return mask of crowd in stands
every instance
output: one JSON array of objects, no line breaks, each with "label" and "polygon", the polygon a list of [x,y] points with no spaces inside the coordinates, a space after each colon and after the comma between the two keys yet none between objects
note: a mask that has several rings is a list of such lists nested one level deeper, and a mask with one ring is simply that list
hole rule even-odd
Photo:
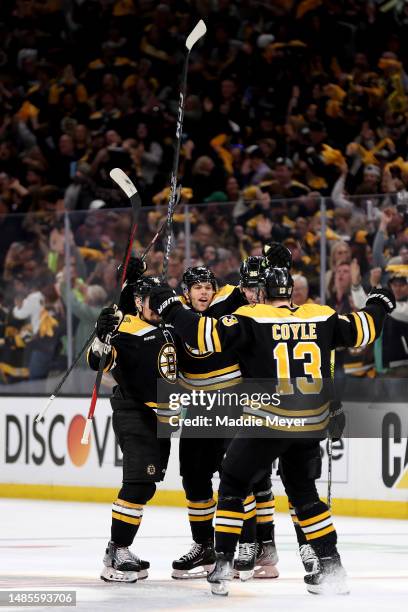
[{"label": "crowd in stands", "polygon": [[[266,241],[280,240],[292,251],[296,303],[323,300],[341,313],[360,306],[369,287],[390,281],[399,304],[378,354],[339,356],[338,363],[352,375],[374,375],[391,370],[405,376],[408,368],[408,3],[354,0],[161,0],[2,0],[0,8],[0,383],[44,378],[51,370],[63,370],[66,365],[67,311],[73,314],[74,353],[81,348],[101,307],[113,299],[130,222],[128,203],[108,177],[110,168],[120,166],[138,186],[144,205],[135,250],[140,254],[165,218],[175,137],[179,85],[185,37],[201,17],[209,28],[205,37],[193,50],[190,60],[180,163],[181,200],[174,218],[174,240],[169,266],[169,284],[178,289],[186,264],[211,266],[221,283],[238,283],[239,262],[248,255],[259,255]],[[159,239],[148,256],[149,273],[161,273],[164,245]],[[321,200],[325,202],[326,279],[321,288]],[[401,355],[390,354],[387,337],[403,337]]]}]

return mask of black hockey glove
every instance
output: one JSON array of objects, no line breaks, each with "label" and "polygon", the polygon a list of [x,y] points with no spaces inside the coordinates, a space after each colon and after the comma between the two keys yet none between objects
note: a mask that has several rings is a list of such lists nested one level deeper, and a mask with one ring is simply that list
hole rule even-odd
[{"label": "black hockey glove", "polygon": [[113,306],[103,308],[100,314],[96,323],[96,327],[97,337],[104,343],[107,335],[113,333],[119,326],[123,318],[123,313],[114,306]]},{"label": "black hockey glove", "polygon": [[287,247],[282,244],[278,242],[272,242],[269,244],[264,244],[262,252],[266,260],[266,267],[274,267],[285,268],[290,269],[292,265],[292,257],[291,253]]},{"label": "black hockey glove", "polygon": [[[129,261],[127,266],[125,279],[128,284],[136,282],[143,274],[146,271],[147,267],[146,263],[140,258],[130,257]],[[119,277],[121,280],[123,268],[122,264],[117,269]]]},{"label": "black hockey glove", "polygon": [[153,288],[150,294],[149,304],[151,309],[157,314],[162,317],[166,320],[171,310],[178,306],[182,306],[179,298],[174,291],[169,285]]},{"label": "black hockey glove", "polygon": [[389,315],[396,307],[396,302],[394,294],[389,289],[383,288],[373,288],[370,292],[366,301],[366,305],[373,304],[377,303],[382,305]]},{"label": "black hockey glove", "polygon": [[337,442],[341,439],[345,426],[346,422],[345,415],[343,411],[342,404],[340,401],[332,401],[330,407],[330,419],[328,429],[328,433],[333,442]]}]

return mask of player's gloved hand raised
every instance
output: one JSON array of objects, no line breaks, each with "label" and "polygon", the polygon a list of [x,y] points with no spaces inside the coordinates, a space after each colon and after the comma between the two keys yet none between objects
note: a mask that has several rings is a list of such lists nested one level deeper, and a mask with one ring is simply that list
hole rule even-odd
[{"label": "player's gloved hand raised", "polygon": [[265,258],[265,267],[274,267],[285,268],[290,269],[292,265],[292,257],[291,253],[287,247],[282,244],[278,242],[272,242],[263,246],[262,253]]},{"label": "player's gloved hand raised", "polygon": [[328,429],[328,433],[334,443],[340,440],[342,436],[345,427],[346,421],[345,415],[343,411],[342,404],[340,401],[332,401],[330,407],[330,419]]},{"label": "player's gloved hand raised", "polygon": [[[134,257],[130,257],[129,261],[127,266],[125,280],[129,283],[133,283],[137,281],[143,274],[146,271],[147,267],[146,263],[140,258]],[[118,272],[119,278],[122,278],[123,265],[121,264],[118,268]]]},{"label": "player's gloved hand raised", "polygon": [[96,329],[97,337],[103,342],[105,342],[107,335],[113,333],[119,326],[122,321],[123,317],[123,313],[117,309],[116,305],[111,306],[103,308],[100,314],[96,323]]},{"label": "player's gloved hand raised", "polygon": [[149,303],[150,308],[158,315],[165,319],[176,306],[182,307],[179,297],[169,285],[164,285],[162,286],[153,288],[150,294]]},{"label": "player's gloved hand raised", "polygon": [[389,315],[396,307],[396,302],[394,294],[389,289],[385,288],[373,288],[370,292],[366,301],[366,305],[373,304],[377,303],[382,305]]}]

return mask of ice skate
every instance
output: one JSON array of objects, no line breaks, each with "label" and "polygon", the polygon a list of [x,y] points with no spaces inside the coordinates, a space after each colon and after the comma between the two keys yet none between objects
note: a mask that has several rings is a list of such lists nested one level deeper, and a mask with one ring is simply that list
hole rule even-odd
[{"label": "ice skate", "polygon": [[255,564],[254,578],[276,578],[280,575],[277,568],[278,558],[276,548],[273,542],[257,542],[257,552]]},{"label": "ice skate", "polygon": [[307,575],[304,578],[308,591],[313,594],[326,595],[345,595],[350,593],[346,578],[346,572],[342,566],[339,554],[336,551],[334,554],[324,557],[318,557],[317,571]]},{"label": "ice skate", "polygon": [[216,553],[216,562],[215,567],[212,572],[208,573],[207,580],[211,585],[211,591],[214,595],[227,596],[229,591],[228,583],[233,577],[233,553]]},{"label": "ice skate", "polygon": [[238,578],[242,581],[246,581],[251,579],[253,577],[254,573],[256,554],[256,543],[240,543],[238,557],[234,561],[234,578]]},{"label": "ice skate", "polygon": [[202,544],[194,542],[189,552],[173,562],[172,566],[173,568],[172,577],[176,579],[190,579],[205,578],[214,567],[215,561],[215,553],[213,541],[209,541]]},{"label": "ice skate", "polygon": [[307,574],[316,572],[318,568],[318,558],[316,554],[311,545],[305,544],[299,547],[299,553],[305,570]]},{"label": "ice skate", "polygon": [[128,547],[122,547],[116,546],[113,542],[109,542],[105,552],[104,561],[103,559],[104,567],[100,576],[102,580],[110,582],[128,582],[133,583],[140,579],[145,579],[148,575],[147,571],[150,566],[149,562],[140,559],[130,551]]}]

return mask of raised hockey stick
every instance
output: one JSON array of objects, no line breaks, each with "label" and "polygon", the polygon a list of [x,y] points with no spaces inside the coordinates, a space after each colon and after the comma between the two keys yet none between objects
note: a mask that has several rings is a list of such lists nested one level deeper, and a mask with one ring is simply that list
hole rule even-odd
[{"label": "raised hockey stick", "polygon": [[81,357],[89,345],[92,341],[95,335],[95,330],[93,330],[91,334],[87,339],[81,349],[75,357],[71,365],[67,370],[53,391],[49,398],[47,402],[41,411],[37,416],[35,420],[36,422],[40,422],[42,420],[54,399],[56,398],[60,390],[72,371],[75,367],[79,361]]},{"label": "raised hockey stick", "polygon": [[[115,183],[119,186],[129,199],[131,204],[133,215],[133,219],[127,247],[123,260],[121,281],[115,303],[119,301],[122,289],[126,276],[126,272],[136,231],[138,214],[141,207],[141,199],[134,184],[124,172],[120,168],[115,168],[110,171],[110,176]],[[111,334],[108,334],[105,340],[102,354],[95,383],[93,389],[90,406],[81,441],[81,444],[88,445],[90,431],[100,388],[103,372],[110,349]]]},{"label": "raised hockey stick", "polygon": [[[42,410],[35,419],[37,423],[43,419],[50,406],[57,396],[62,387],[72,371],[76,366],[82,356],[93,340],[96,334],[96,330],[94,329],[80,350],[75,357],[71,365],[64,374],[53,391]],[[163,231],[167,223],[167,220],[162,223],[154,236],[140,257],[143,262]],[[180,201],[180,192],[176,202],[175,208],[177,207]],[[124,284],[122,281],[122,290]]]},{"label": "raised hockey stick", "polygon": [[167,280],[169,258],[172,238],[172,223],[177,194],[177,185],[179,161],[184,113],[184,106],[186,93],[188,66],[190,53],[193,47],[196,43],[205,33],[207,29],[203,20],[200,20],[187,38],[185,43],[187,51],[184,61],[181,83],[176,130],[176,141],[174,158],[172,171],[168,204],[167,223],[167,234],[165,244],[162,278]]}]

